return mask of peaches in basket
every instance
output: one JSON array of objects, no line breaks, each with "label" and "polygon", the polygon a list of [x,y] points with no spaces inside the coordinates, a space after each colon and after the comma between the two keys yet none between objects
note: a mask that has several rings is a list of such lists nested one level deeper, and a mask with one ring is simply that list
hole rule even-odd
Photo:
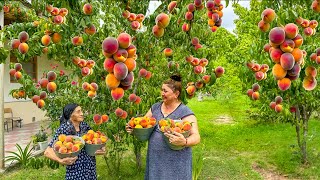
[{"label": "peaches in basket", "polygon": [[192,126],[191,122],[187,121],[177,120],[175,120],[168,118],[164,119],[159,120],[159,125],[160,131],[170,133],[175,132],[182,133],[190,131]]},{"label": "peaches in basket", "polygon": [[150,128],[156,125],[156,119],[152,117],[135,117],[137,118],[132,117],[128,123],[131,128],[137,128],[135,129],[142,128]]}]

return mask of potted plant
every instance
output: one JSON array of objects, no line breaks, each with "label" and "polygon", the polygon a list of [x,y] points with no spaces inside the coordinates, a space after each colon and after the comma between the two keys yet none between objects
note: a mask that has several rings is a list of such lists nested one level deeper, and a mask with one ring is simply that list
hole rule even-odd
[{"label": "potted plant", "polygon": [[41,130],[39,130],[39,132],[34,135],[33,135],[32,139],[34,144],[37,143],[38,143],[38,144],[40,148],[40,150],[45,150],[47,148],[48,144],[47,139],[48,141],[48,134],[44,131],[45,130],[41,128]]}]

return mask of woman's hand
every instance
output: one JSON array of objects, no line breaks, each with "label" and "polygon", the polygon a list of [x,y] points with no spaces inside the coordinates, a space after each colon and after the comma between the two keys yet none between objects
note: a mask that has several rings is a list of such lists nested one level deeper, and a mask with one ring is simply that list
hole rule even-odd
[{"label": "woman's hand", "polygon": [[60,159],[59,162],[60,164],[65,165],[70,165],[74,164],[77,159],[77,157],[65,157],[67,158]]},{"label": "woman's hand", "polygon": [[104,155],[106,152],[106,148],[104,147],[100,148],[102,149],[98,149],[95,153],[95,155]]},{"label": "woman's hand", "polygon": [[173,132],[171,134],[169,133],[165,133],[163,134],[169,138],[169,142],[174,145],[181,146],[185,146],[186,144],[186,139],[181,133]]},{"label": "woman's hand", "polygon": [[127,133],[132,134],[133,129],[131,127],[127,122],[126,127],[127,128],[125,128],[127,132]]}]

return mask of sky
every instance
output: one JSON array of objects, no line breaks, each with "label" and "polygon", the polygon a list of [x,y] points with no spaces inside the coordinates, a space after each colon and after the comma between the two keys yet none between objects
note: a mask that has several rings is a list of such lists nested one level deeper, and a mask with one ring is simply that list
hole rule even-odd
[{"label": "sky", "polygon": [[[234,14],[232,5],[231,0],[230,1],[228,7],[225,7],[225,1],[221,1],[224,6],[224,9],[222,10],[223,14],[222,20],[222,24],[221,26],[225,28],[229,31],[232,32],[235,27],[234,20],[237,19],[238,16]],[[149,8],[150,11],[146,13],[146,17],[149,14],[154,12],[157,7],[161,4],[161,1],[150,1]],[[250,7],[250,0],[239,0],[238,4],[239,3],[242,6],[248,8]]]}]

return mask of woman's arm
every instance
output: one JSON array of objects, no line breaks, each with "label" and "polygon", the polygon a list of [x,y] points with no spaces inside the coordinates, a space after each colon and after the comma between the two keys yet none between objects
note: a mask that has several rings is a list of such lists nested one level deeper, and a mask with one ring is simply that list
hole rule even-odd
[{"label": "woman's arm", "polygon": [[200,143],[200,135],[198,130],[198,126],[196,117],[193,115],[189,115],[191,116],[188,116],[182,119],[184,121],[188,121],[192,123],[192,127],[190,132],[190,136],[186,138],[185,146],[189,146],[188,147],[196,145],[199,143]]}]

